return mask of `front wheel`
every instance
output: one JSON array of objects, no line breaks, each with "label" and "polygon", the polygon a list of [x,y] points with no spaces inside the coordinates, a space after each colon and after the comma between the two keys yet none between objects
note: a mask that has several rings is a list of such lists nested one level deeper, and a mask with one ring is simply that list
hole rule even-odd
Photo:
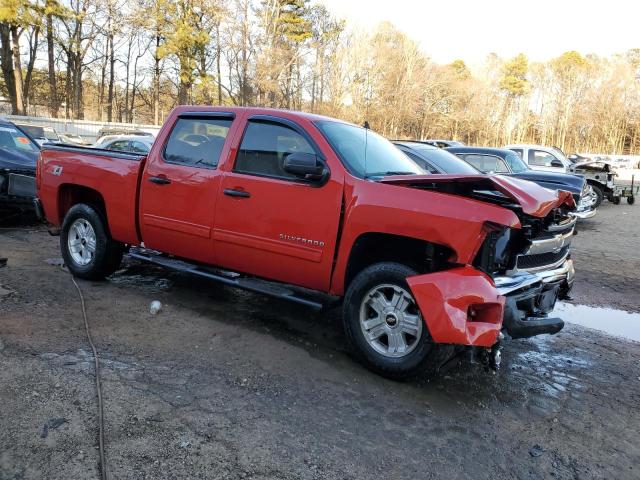
[{"label": "front wheel", "polygon": [[74,276],[92,280],[99,280],[113,273],[120,265],[124,250],[123,245],[110,238],[105,221],[95,208],[86,204],[76,204],[68,211],[64,219],[61,231],[60,242],[62,256],[67,267]]},{"label": "front wheel", "polygon": [[405,279],[418,273],[404,264],[385,262],[370,266],[358,274],[350,284],[344,299],[343,320],[346,334],[359,359],[370,369],[384,376],[396,379],[412,377],[433,367],[435,347],[421,313]]},{"label": "front wheel", "polygon": [[593,204],[593,208],[597,208],[600,206],[604,199],[604,194],[602,188],[596,185],[592,184],[589,184],[592,186],[593,190],[596,195],[596,201],[594,205]]}]

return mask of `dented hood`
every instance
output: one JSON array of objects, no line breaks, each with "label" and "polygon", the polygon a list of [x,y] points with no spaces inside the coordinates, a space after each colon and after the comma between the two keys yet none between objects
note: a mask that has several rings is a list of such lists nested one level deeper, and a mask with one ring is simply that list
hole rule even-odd
[{"label": "dented hood", "polygon": [[570,208],[575,208],[575,203],[570,192],[562,190],[550,190],[529,181],[498,175],[406,175],[404,176],[390,176],[382,179],[381,183],[424,189],[473,198],[482,201],[498,204],[514,203],[520,206],[523,212],[532,216],[545,217],[552,209],[564,204]]}]

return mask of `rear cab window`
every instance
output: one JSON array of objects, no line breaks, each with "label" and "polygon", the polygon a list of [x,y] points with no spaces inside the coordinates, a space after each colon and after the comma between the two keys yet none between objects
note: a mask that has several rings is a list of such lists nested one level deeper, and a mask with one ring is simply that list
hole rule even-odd
[{"label": "rear cab window", "polygon": [[213,169],[217,167],[225,140],[234,119],[209,117],[211,118],[184,117],[177,120],[165,145],[163,154],[164,162],[192,167]]},{"label": "rear cab window", "polygon": [[238,173],[296,181],[300,181],[299,177],[284,171],[283,164],[287,155],[294,153],[302,153],[315,154],[316,152],[313,147],[305,137],[292,128],[279,123],[264,121],[249,120],[237,155],[233,171]]}]

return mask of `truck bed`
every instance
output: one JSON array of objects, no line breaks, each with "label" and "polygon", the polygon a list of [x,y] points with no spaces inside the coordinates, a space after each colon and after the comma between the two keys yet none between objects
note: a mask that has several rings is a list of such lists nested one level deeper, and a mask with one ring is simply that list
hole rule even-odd
[{"label": "truck bed", "polygon": [[39,174],[38,195],[44,202],[46,218],[55,225],[61,225],[66,206],[74,196],[83,195],[90,201],[102,202],[112,238],[127,244],[138,244],[140,240],[137,224],[137,194],[139,186],[139,178],[147,156],[87,147],[56,144],[44,144],[37,167]]}]

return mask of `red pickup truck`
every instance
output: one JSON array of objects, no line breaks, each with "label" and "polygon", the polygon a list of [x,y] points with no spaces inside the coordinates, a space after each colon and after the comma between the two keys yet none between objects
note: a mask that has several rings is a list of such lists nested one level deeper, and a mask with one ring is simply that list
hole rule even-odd
[{"label": "red pickup truck", "polygon": [[547,317],[557,298],[568,295],[574,273],[569,247],[576,219],[570,213],[575,207],[570,193],[550,191],[528,182],[495,175],[427,175],[387,140],[369,130],[334,119],[305,113],[254,108],[182,107],[173,110],[147,156],[78,147],[45,144],[37,165],[37,210],[60,233],[62,255],[70,271],[79,278],[98,279],[112,274],[119,267],[123,254],[315,307],[323,306],[318,292],[343,299],[344,329],[359,358],[371,369],[390,377],[406,377],[434,364],[443,344],[457,346],[452,350],[471,350],[491,364],[498,363],[502,330],[516,338],[560,331],[562,320]]}]

